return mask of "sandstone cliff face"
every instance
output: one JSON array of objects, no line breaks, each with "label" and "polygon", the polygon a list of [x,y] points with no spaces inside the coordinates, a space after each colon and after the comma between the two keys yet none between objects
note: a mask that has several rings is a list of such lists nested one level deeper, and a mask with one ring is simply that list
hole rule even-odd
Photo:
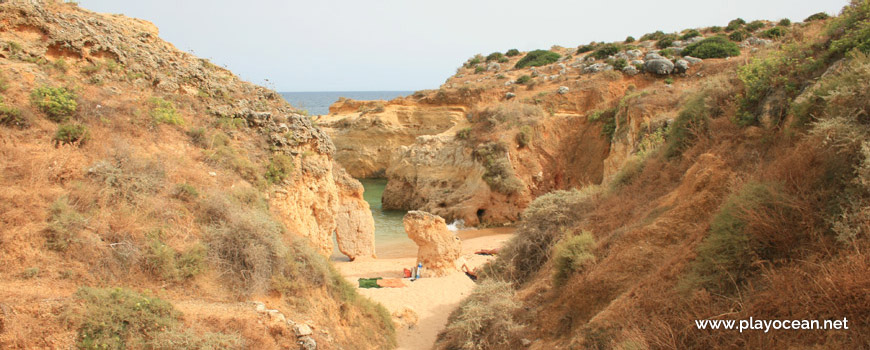
[{"label": "sandstone cliff face", "polygon": [[413,144],[416,137],[423,135],[434,135],[456,129],[465,124],[465,108],[461,106],[448,106],[426,107],[413,104],[406,104],[400,99],[395,101],[367,101],[341,100],[330,107],[330,115],[318,117],[317,122],[332,138],[336,145],[335,160],[346,168],[351,176],[358,178],[383,177],[391,159],[400,147]]},{"label": "sandstone cliff face", "polygon": [[444,219],[436,215],[420,211],[409,211],[402,220],[407,234],[418,246],[417,262],[423,264],[424,270],[424,277],[440,277],[448,275],[456,270],[455,262],[459,257],[461,250],[461,241],[447,227]]}]

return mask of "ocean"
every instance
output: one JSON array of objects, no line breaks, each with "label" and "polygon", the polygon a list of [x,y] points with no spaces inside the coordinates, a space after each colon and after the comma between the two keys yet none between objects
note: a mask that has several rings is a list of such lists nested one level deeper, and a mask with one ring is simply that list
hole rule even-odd
[{"label": "ocean", "polygon": [[[361,179],[364,189],[364,199],[369,203],[375,223],[375,236],[376,254],[380,257],[394,257],[401,256],[415,250],[416,246],[405,234],[402,220],[405,215],[405,211],[390,211],[382,209],[381,200],[387,179]],[[308,111],[309,115],[321,115],[328,114],[328,107],[342,97],[358,100],[390,100],[397,97],[410,95],[414,91],[342,91],[340,92],[280,92],[282,96],[296,108]],[[347,260],[336,248],[331,257],[337,260]]]},{"label": "ocean", "polygon": [[282,92],[279,94],[292,105],[298,109],[304,110],[308,111],[309,115],[324,115],[328,114],[328,107],[342,97],[358,100],[390,100],[398,97],[411,95],[414,91],[329,91],[327,92]]}]

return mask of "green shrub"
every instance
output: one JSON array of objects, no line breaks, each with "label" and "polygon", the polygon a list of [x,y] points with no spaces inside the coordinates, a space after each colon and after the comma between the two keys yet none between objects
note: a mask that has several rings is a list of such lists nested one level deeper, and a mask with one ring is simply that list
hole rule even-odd
[{"label": "green shrub", "polygon": [[723,31],[723,28],[718,26],[714,26],[707,29],[712,33],[719,33]]},{"label": "green shrub", "polygon": [[66,251],[70,245],[78,241],[80,232],[86,228],[87,224],[86,218],[71,206],[67,197],[64,196],[57,199],[50,208],[48,224],[45,230],[46,243],[46,247],[51,250],[58,251]]},{"label": "green shrub", "polygon": [[268,181],[274,184],[280,184],[294,171],[294,161],[292,157],[284,154],[275,154],[267,167],[267,171],[265,177]]},{"label": "green shrub", "polygon": [[73,316],[79,324],[76,341],[79,348],[84,349],[119,349],[144,347],[153,340],[158,338],[160,333],[166,329],[174,328],[178,322],[179,314],[170,303],[155,297],[120,288],[108,289],[100,289],[84,287],[78,290],[74,296],[80,301],[77,312]]},{"label": "green shrub", "polygon": [[[800,220],[800,216],[795,214],[788,197],[783,191],[780,185],[772,183],[748,182],[737,192],[731,195],[719,209],[710,224],[710,233],[697,248],[698,256],[692,264],[688,280],[692,285],[706,288],[719,293],[727,293],[736,291],[760,268],[755,262],[762,259],[772,259],[778,257],[775,252],[779,250],[791,250],[793,246],[771,247],[765,237],[758,235],[759,229],[763,230],[780,224],[779,220]],[[795,232],[781,232],[777,229],[775,234],[785,237],[795,235]],[[795,243],[790,241],[786,246]]]},{"label": "green shrub", "polygon": [[669,77],[665,79],[664,78],[664,83],[668,85],[672,85],[674,82],[673,78]]},{"label": "green shrub", "polygon": [[624,43],[632,43],[636,41],[636,39],[632,36],[628,36],[624,41]]},{"label": "green shrub", "polygon": [[174,197],[183,201],[189,202],[194,200],[199,197],[199,193],[197,189],[193,186],[187,183],[177,184],[173,192]]},{"label": "green shrub", "polygon": [[749,37],[749,33],[744,30],[741,29],[733,32],[729,34],[728,38],[733,41],[737,42],[741,42],[745,40]]},{"label": "green shrub", "polygon": [[526,147],[531,142],[532,138],[532,134],[533,132],[531,127],[527,125],[523,125],[520,129],[518,133],[516,134],[515,139],[517,143],[520,147]]},{"label": "green shrub", "polygon": [[725,29],[727,31],[732,31],[736,30],[741,29],[746,22],[742,18],[738,18],[729,22]]},{"label": "green shrub", "polygon": [[616,54],[620,51],[621,47],[616,44],[605,44],[598,47],[591,55],[597,59],[604,59]]},{"label": "green shrub", "polygon": [[546,50],[535,50],[526,54],[523,58],[519,60],[515,66],[515,68],[535,67],[550,64],[556,62],[561,56],[557,53]]},{"label": "green shrub", "polygon": [[510,57],[512,57],[520,55],[520,54],[519,50],[515,49],[510,49],[506,51],[505,56]]},{"label": "green shrub", "polygon": [[674,41],[676,40],[676,36],[672,34],[668,34],[660,39],[656,42],[656,47],[660,49],[664,49],[673,46]]},{"label": "green shrub", "polygon": [[640,39],[640,41],[657,40],[659,40],[663,38],[666,34],[662,31],[656,31],[656,32],[643,35]]},{"label": "green shrub", "polygon": [[828,34],[835,38],[830,44],[829,53],[833,56],[843,55],[855,49],[864,53],[870,53],[870,2],[854,0],[852,3],[844,8],[841,15],[834,20],[827,28]]},{"label": "green shrub", "polygon": [[592,51],[595,49],[596,45],[590,44],[586,45],[583,45],[579,46],[575,53],[576,54],[580,54]]},{"label": "green shrub", "polygon": [[755,107],[762,101],[775,86],[779,86],[786,78],[781,70],[786,66],[787,58],[781,53],[776,53],[763,58],[754,59],[748,64],[738,67],[738,77],[743,84],[744,88],[741,98],[741,110],[738,116],[738,122],[743,125],[750,125],[758,122],[755,111]]},{"label": "green shrub", "polygon": [[504,58],[504,55],[502,53],[498,52],[493,52],[486,57],[486,62],[495,61],[499,61]]},{"label": "green shrub", "polygon": [[46,86],[42,86],[33,90],[30,96],[31,101],[34,106],[47,115],[50,120],[57,122],[64,122],[75,113],[77,108],[76,95],[65,88],[54,88]]},{"label": "green shrub", "polygon": [[54,140],[56,144],[64,145],[67,144],[84,144],[89,139],[90,135],[88,128],[84,124],[66,123],[60,125],[55,133]]},{"label": "green shrub", "polygon": [[590,232],[584,231],[577,235],[562,238],[554,247],[553,263],[555,272],[553,277],[554,285],[559,286],[563,285],[573,274],[581,272],[592,263],[596,260],[593,253],[595,242],[594,238]]},{"label": "green shrub", "polygon": [[507,281],[517,284],[522,284],[546,264],[550,257],[553,245],[562,237],[567,229],[584,219],[584,214],[592,207],[592,200],[599,192],[598,187],[587,187],[582,190],[556,191],[540,196],[531,202],[522,215],[522,220],[518,225],[516,233],[500,251],[496,260],[482,268],[484,279],[493,278]]},{"label": "green shrub", "polygon": [[739,56],[740,54],[740,50],[738,46],[724,37],[722,36],[716,36],[707,38],[697,43],[688,46],[682,53],[682,55],[705,59],[712,58],[721,58]]},{"label": "green shrub", "polygon": [[439,334],[436,344],[436,348],[443,349],[502,349],[517,348],[516,344],[512,345],[513,334],[522,327],[514,319],[513,315],[521,310],[522,303],[517,298],[509,283],[493,281],[482,281],[449,317],[447,327]]},{"label": "green shrub", "polygon": [[471,137],[472,129],[471,127],[467,127],[460,130],[456,133],[456,138],[462,140],[467,140]]},{"label": "green shrub", "polygon": [[514,82],[517,84],[526,84],[532,81],[532,77],[528,75],[524,75],[520,77]]},{"label": "green shrub", "polygon": [[495,192],[506,194],[514,194],[519,192],[523,189],[524,184],[520,179],[516,177],[510,162],[507,157],[507,151],[504,144],[496,142],[491,142],[478,146],[473,152],[474,158],[483,165],[485,171],[482,178],[490,187]]},{"label": "green shrub", "polygon": [[787,27],[789,26],[793,23],[787,18],[783,18],[785,19],[782,19],[776,24],[780,26],[784,26]]},{"label": "green shrub", "polygon": [[697,133],[706,131],[708,124],[708,117],[709,111],[706,105],[706,94],[702,92],[694,96],[685,104],[675,120],[669,127],[666,140],[665,156],[672,157],[680,155],[695,139]]},{"label": "green shrub", "polygon": [[744,28],[745,30],[751,33],[756,31],[766,26],[765,22],[758,20],[748,23]]},{"label": "green shrub", "polygon": [[677,55],[676,51],[672,48],[666,48],[668,49],[663,49],[658,51],[659,55],[660,55],[664,57],[673,57],[677,56]]},{"label": "green shrub", "polygon": [[176,110],[174,105],[170,102],[158,97],[152,97],[149,101],[152,107],[151,112],[151,116],[153,121],[158,124],[164,123],[174,125],[183,125],[184,121]]},{"label": "green shrub", "polygon": [[824,20],[830,18],[830,17],[827,13],[823,12],[819,12],[812,15],[808,17],[803,21],[805,22],[809,22],[813,21]]},{"label": "green shrub", "polygon": [[628,61],[626,59],[620,58],[612,61],[611,64],[616,71],[620,71],[628,65]]},{"label": "green shrub", "polygon": [[29,126],[29,121],[22,116],[21,110],[16,108],[4,105],[0,101],[0,125],[11,127],[15,127],[24,128]]},{"label": "green shrub", "polygon": [[783,36],[787,34],[787,29],[783,27],[778,26],[769,29],[762,32],[761,36],[765,38],[775,39]]},{"label": "green shrub", "polygon": [[475,66],[478,64],[482,63],[484,59],[481,55],[478,54],[473,57],[466,62],[465,66],[466,68],[470,68]]},{"label": "green shrub", "polygon": [[475,74],[479,74],[485,72],[486,70],[486,68],[482,66],[476,66],[474,72]]},{"label": "green shrub", "polygon": [[204,271],[206,266],[206,258],[207,252],[204,245],[198,244],[194,245],[183,252],[179,252],[164,243],[161,239],[159,233],[150,236],[144,259],[145,269],[167,281],[179,282],[193,277]]},{"label": "green shrub", "polygon": [[684,41],[695,37],[701,36],[701,34],[698,30],[692,29],[683,34],[679,39]]}]

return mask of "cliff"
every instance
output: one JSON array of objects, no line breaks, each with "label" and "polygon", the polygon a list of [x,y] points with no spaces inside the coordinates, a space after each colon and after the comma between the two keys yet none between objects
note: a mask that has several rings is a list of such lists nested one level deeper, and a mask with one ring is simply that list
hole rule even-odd
[{"label": "cliff", "polygon": [[[333,252],[333,234],[337,235],[340,250],[352,259],[374,256],[373,221],[360,184],[334,162],[335,147],[329,137],[274,92],[243,81],[229,71],[180,50],[160,39],[153,23],[122,16],[92,13],[73,4],[48,1],[5,1],[0,4],[0,152],[4,161],[0,173],[0,223],[0,348],[111,346],[118,341],[158,348],[162,339],[180,344],[229,348],[285,348],[297,342],[293,321],[305,321],[317,331],[301,341],[317,341],[321,348],[373,348],[393,345],[392,322],[382,309],[358,297],[324,259]],[[107,311],[106,307],[139,308],[143,303],[124,304],[138,298],[153,301],[154,308],[135,312],[145,320],[110,318],[131,310]],[[113,333],[118,321],[130,325],[128,333]],[[365,332],[378,335],[361,341],[353,335]],[[249,300],[262,300],[267,309],[251,304]],[[165,325],[153,330],[150,322]]]}]

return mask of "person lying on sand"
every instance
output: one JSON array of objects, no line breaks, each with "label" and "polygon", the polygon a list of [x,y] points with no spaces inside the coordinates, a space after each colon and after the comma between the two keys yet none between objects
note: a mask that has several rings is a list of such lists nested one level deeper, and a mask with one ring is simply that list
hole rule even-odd
[{"label": "person lying on sand", "polygon": [[495,248],[491,249],[482,249],[475,252],[475,254],[480,255],[497,255],[499,250],[499,248]]},{"label": "person lying on sand", "polygon": [[464,272],[471,280],[476,282],[477,278],[478,278],[477,274],[476,269],[469,269],[468,265],[467,264],[467,260],[463,257],[459,257],[456,261],[456,265],[458,266],[460,271]]}]

